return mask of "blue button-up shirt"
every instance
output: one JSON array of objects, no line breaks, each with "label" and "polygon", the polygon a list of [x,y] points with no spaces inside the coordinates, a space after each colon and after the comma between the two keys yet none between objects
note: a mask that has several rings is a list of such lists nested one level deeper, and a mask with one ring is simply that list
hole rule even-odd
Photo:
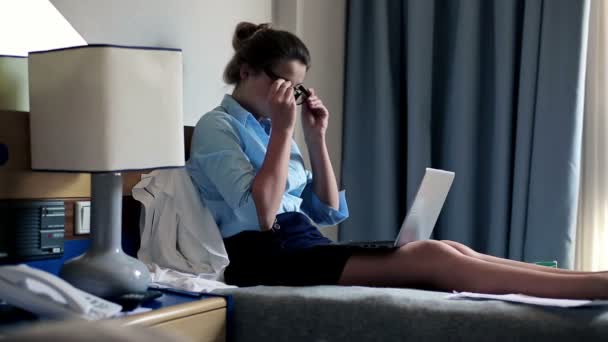
[{"label": "blue button-up shirt", "polygon": [[[226,95],[220,106],[202,117],[197,124],[193,135],[190,156],[187,168],[204,204],[208,207],[219,227],[222,235],[225,238],[246,230],[260,230],[257,214],[251,191],[253,180],[263,163],[270,135],[271,123],[269,119],[256,120],[254,116],[246,110],[230,95]],[[302,156],[295,142],[292,141],[286,189],[277,214],[288,212],[300,212],[305,214],[320,226],[338,224],[349,216],[344,191],[339,192],[339,206],[337,210],[323,203],[313,191],[313,177],[311,172],[305,169]]]}]

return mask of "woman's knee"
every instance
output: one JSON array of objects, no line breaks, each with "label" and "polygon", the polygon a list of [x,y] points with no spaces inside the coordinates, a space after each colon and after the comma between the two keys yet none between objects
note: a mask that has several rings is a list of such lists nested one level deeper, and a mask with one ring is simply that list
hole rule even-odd
[{"label": "woman's knee", "polygon": [[461,253],[456,250],[452,247],[440,241],[434,240],[419,240],[421,241],[412,242],[400,248],[398,253],[403,253],[422,261],[431,261],[439,259],[438,261],[446,260],[446,258],[459,256]]},{"label": "woman's knee", "polygon": [[438,240],[442,243],[443,243],[447,244],[455,248],[468,248],[468,247],[458,242],[450,240]]},{"label": "woman's knee", "polygon": [[418,272],[417,277],[419,283],[428,286],[438,286],[445,275],[455,269],[467,257],[452,247],[442,242],[435,240],[422,240],[415,242],[409,243],[399,249],[400,256],[398,257],[410,265],[410,271],[415,270]]},{"label": "woman's knee", "polygon": [[454,248],[463,254],[468,256],[477,257],[478,253],[469,247],[458,242],[453,241],[449,240],[440,240],[440,242],[444,243]]}]

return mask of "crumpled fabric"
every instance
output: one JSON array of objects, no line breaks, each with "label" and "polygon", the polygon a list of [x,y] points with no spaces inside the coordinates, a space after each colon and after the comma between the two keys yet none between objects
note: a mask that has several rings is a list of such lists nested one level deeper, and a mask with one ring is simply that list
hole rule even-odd
[{"label": "crumpled fabric", "polygon": [[236,286],[228,285],[222,282],[206,279],[194,274],[180,272],[175,270],[161,267],[155,264],[149,264],[148,267],[151,274],[151,283],[150,287],[158,289],[166,289],[164,288],[176,289],[192,293],[208,293],[217,289],[236,288]]},{"label": "crumpled fabric", "polygon": [[[221,235],[212,215],[202,202],[185,168],[158,170],[142,175],[142,179],[132,190],[132,196],[142,204],[140,219],[140,248],[137,255],[140,260],[148,265],[149,269],[154,272],[153,281],[166,284],[173,283],[179,288],[197,288],[205,293],[225,284],[214,284],[223,280],[223,272],[229,262],[228,257]],[[198,285],[184,285],[193,279],[205,280]],[[179,281],[180,274],[184,279]],[[178,272],[169,272],[164,269]]]}]

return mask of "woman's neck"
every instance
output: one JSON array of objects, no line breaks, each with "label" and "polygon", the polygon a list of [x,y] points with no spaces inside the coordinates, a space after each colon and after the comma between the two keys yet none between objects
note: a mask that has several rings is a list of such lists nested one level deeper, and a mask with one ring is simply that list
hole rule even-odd
[{"label": "woman's neck", "polygon": [[247,95],[247,93],[237,86],[234,90],[232,94],[232,97],[245,109],[253,115],[256,119],[256,120],[260,120],[263,116],[256,112],[254,104],[253,106],[254,101]]}]

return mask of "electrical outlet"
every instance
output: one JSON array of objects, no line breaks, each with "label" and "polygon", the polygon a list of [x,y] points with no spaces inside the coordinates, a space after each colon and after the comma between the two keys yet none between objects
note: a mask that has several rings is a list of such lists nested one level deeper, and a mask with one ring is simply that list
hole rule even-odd
[{"label": "electrical outlet", "polygon": [[77,201],[75,205],[75,223],[74,221],[75,234],[79,235],[84,234],[90,234],[90,228],[91,206],[91,201]]}]

